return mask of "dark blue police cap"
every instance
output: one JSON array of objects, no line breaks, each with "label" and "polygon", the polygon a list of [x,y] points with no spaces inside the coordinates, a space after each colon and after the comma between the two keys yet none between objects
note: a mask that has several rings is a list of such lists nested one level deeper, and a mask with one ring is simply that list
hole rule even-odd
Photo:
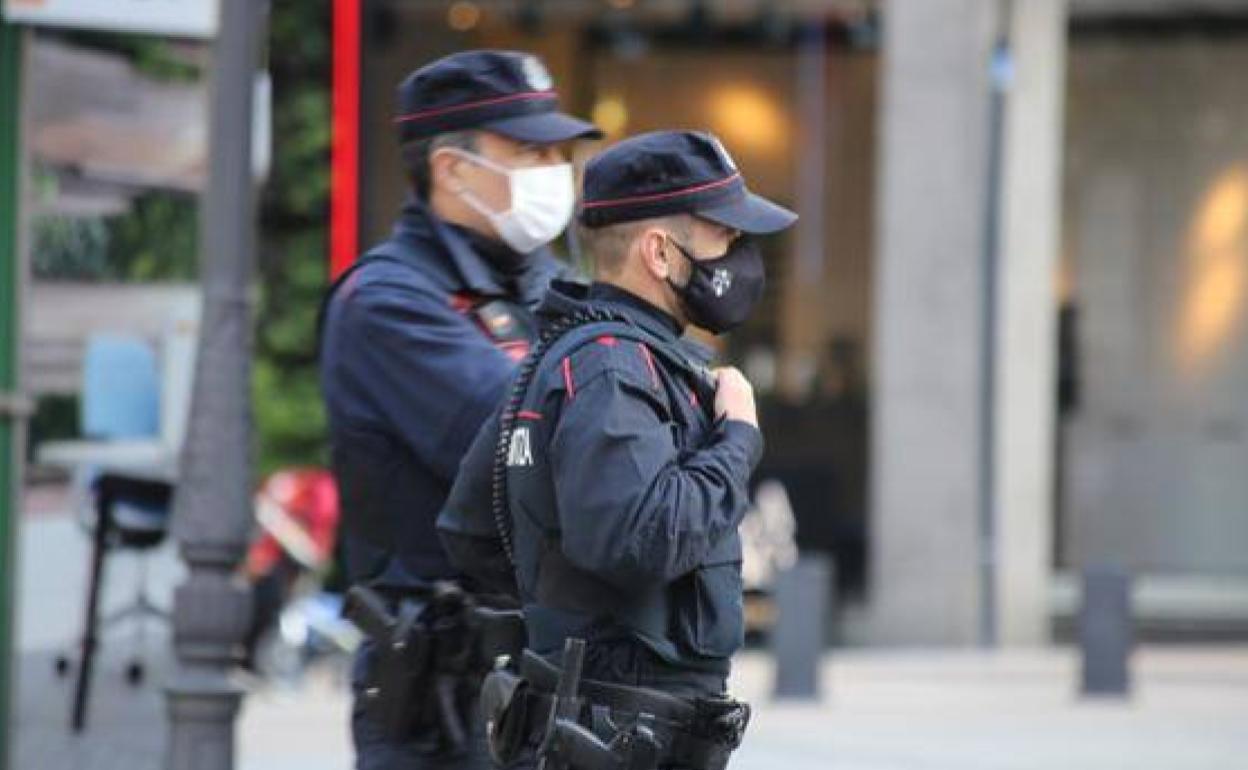
[{"label": "dark blue police cap", "polygon": [[471,129],[484,129],[521,141],[548,144],[582,137],[599,138],[602,132],[593,125],[557,111],[558,101],[551,77],[539,58],[530,54],[510,51],[476,50],[449,55],[413,71],[398,87],[398,115],[394,118],[402,142],[427,138],[444,132]]},{"label": "dark blue police cap", "polygon": [[798,217],[795,213],[749,191],[734,162],[717,138],[708,133],[688,131],[657,131],[624,140],[598,155],[587,164],[584,175],[584,192],[579,217],[582,224],[592,228],[623,222],[683,213],[692,214],[747,233],[760,234],[776,232],[793,224]]}]

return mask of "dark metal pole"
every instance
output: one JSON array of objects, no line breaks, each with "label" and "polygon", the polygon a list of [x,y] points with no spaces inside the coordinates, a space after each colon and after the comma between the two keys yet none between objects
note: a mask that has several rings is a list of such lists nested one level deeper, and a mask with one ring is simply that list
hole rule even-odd
[{"label": "dark metal pole", "polygon": [[1012,19],[1012,1],[1005,0],[999,9],[998,34],[990,62],[989,149],[984,242],[982,265],[981,392],[981,409],[979,442],[980,468],[979,520],[980,528],[980,593],[979,640],[982,647],[995,647],[998,642],[998,526],[996,445],[997,407],[997,331],[1002,205],[1003,147],[1007,96],[1012,75],[1012,57],[1008,32]]},{"label": "dark metal pole", "polygon": [[796,227],[797,260],[799,281],[802,285],[821,284],[824,279],[826,242],[827,160],[828,131],[827,82],[828,59],[825,27],[820,23],[808,22],[801,25],[797,60],[797,96],[800,119],[798,151],[796,155],[797,202],[801,216]]},{"label": "dark metal pole", "polygon": [[166,691],[171,728],[167,767],[171,770],[231,770],[234,766],[234,723],[243,692],[229,677],[250,617],[250,596],[233,582],[233,574],[244,553],[251,526],[251,442],[250,381],[255,195],[251,151],[253,85],[267,18],[267,3],[262,0],[221,0],[219,31],[213,55],[208,183],[201,222],[201,275],[203,306],[191,416],[176,495],[175,529],[190,575],[175,594],[174,637],[177,667]]},{"label": "dark metal pole", "polygon": [[19,349],[21,332],[21,289],[25,280],[25,265],[21,217],[22,183],[25,177],[22,129],[23,123],[22,75],[24,63],[24,33],[20,27],[0,21],[0,115],[6,116],[0,122],[0,770],[9,767],[13,730],[10,710],[12,683],[15,615],[14,608],[15,555],[18,524],[18,506],[25,424],[32,406],[22,392]]}]

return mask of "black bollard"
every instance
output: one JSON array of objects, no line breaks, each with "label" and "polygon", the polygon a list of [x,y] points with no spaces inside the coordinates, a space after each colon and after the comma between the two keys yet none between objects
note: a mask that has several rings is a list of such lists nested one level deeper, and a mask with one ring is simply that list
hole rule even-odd
[{"label": "black bollard", "polygon": [[824,645],[825,618],[830,609],[831,582],[834,570],[831,558],[823,554],[806,554],[801,556],[796,564],[778,575],[776,582],[777,621],[772,633],[772,650],[776,665],[774,697],[778,699],[817,699],[819,695],[819,664]]},{"label": "black bollard", "polygon": [[1130,591],[1130,577],[1124,569],[1107,567],[1086,568],[1083,577],[1083,595],[1079,618],[1078,634],[1082,653],[1082,694],[1086,696],[1126,697],[1130,689],[1129,657],[1133,643],[1133,634]]}]

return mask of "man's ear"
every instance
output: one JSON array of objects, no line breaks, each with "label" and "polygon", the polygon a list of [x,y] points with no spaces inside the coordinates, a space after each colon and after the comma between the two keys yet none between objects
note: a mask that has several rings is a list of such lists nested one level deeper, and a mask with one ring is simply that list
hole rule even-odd
[{"label": "man's ear", "polygon": [[458,167],[462,160],[456,153],[441,149],[430,154],[429,158],[431,186],[444,189],[455,194],[463,189],[463,184]]},{"label": "man's ear", "polygon": [[666,232],[657,227],[647,227],[640,235],[635,246],[641,251],[642,259],[648,270],[657,280],[664,281],[672,277],[672,261],[671,246],[667,242]]}]

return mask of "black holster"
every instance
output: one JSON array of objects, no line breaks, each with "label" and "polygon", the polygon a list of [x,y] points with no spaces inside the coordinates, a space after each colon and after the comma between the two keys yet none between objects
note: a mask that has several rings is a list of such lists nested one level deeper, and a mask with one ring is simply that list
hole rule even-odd
[{"label": "black holster", "polygon": [[486,675],[482,684],[480,700],[481,713],[485,728],[488,753],[496,766],[505,768],[518,759],[529,741],[531,730],[530,699],[528,691],[528,682],[510,667],[501,666]]},{"label": "black holster", "polygon": [[344,614],[360,628],[374,644],[374,656],[369,667],[362,696],[367,715],[394,741],[415,740],[438,753],[457,754],[466,750],[470,726],[482,679],[496,657],[516,654],[524,646],[523,625],[519,612],[479,607],[473,598],[451,583],[437,583],[427,591],[391,601],[372,589],[356,585],[348,593]]}]

